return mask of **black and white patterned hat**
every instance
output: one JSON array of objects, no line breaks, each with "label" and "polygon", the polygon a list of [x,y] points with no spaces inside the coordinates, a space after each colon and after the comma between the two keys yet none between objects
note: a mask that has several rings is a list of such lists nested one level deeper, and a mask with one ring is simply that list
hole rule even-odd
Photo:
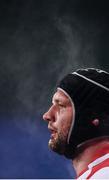
[{"label": "black and white patterned hat", "polygon": [[[67,94],[70,98],[71,99],[74,106],[75,111],[75,115],[73,118],[71,127],[69,132],[68,139],[68,145],[72,147],[75,147],[85,142],[94,138],[105,136],[109,136],[109,74],[105,71],[98,69],[90,68],[86,68],[88,69],[80,69],[73,73],[69,74],[62,79],[58,85],[58,88]],[[93,123],[94,118],[95,119],[99,119],[99,124]]]}]

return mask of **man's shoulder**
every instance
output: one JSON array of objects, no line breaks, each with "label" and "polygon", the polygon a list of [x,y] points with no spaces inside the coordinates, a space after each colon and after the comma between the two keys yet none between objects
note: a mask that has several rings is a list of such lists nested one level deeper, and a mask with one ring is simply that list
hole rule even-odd
[{"label": "man's shoulder", "polygon": [[108,158],[106,159],[100,163],[94,166],[93,167],[89,176],[88,175],[88,179],[89,177],[94,178],[98,178],[96,177],[102,178],[106,178],[108,174],[108,178],[109,176],[109,158]]},{"label": "man's shoulder", "polygon": [[98,178],[103,179],[104,177],[104,179],[108,177],[109,179],[109,154],[107,154],[97,159],[90,164],[89,163],[88,168],[78,179],[78,180],[82,178],[88,178],[86,179],[92,178],[96,178],[94,179]]},{"label": "man's shoulder", "polygon": [[98,178],[102,179],[103,178],[104,179],[108,177],[109,179],[109,166],[107,167],[105,167],[101,168],[93,173],[92,173],[87,177],[89,178],[93,178],[97,179]]}]

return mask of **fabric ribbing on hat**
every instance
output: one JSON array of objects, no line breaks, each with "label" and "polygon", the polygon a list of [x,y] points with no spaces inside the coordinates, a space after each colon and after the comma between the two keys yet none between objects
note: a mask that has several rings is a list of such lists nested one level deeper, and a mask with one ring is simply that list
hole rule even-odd
[{"label": "fabric ribbing on hat", "polygon": [[71,74],[75,74],[80,77],[98,86],[106,90],[107,91],[109,91],[109,88],[106,87],[99,83],[88,78],[76,72],[75,72]]},{"label": "fabric ribbing on hat", "polygon": [[[65,91],[71,98],[74,104],[75,108],[75,122],[73,128],[72,126],[72,131],[69,143],[72,147],[74,147],[79,144],[86,141],[86,140],[105,135],[109,135],[109,126],[107,126],[108,122],[108,119],[103,119],[106,113],[107,114],[108,114],[109,100],[109,73],[106,72],[101,70],[90,68],[88,69],[80,69],[73,73],[69,74],[62,79],[58,86],[59,87]],[[95,128],[91,122],[93,118],[98,118],[96,117],[100,118],[100,126]]]}]

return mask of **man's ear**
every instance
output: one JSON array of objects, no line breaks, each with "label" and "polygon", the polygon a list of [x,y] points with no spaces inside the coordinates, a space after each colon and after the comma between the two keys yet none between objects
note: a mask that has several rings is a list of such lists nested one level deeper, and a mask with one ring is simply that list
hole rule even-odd
[{"label": "man's ear", "polygon": [[100,122],[99,119],[96,118],[92,120],[92,124],[95,126],[98,126]]}]

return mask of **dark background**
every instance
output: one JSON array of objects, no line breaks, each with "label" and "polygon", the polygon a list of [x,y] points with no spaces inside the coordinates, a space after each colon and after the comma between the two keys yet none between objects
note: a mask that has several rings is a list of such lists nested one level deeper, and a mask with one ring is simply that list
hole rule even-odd
[{"label": "dark background", "polygon": [[71,161],[50,151],[47,146],[50,134],[47,129],[47,124],[42,121],[42,114],[46,111],[50,104],[50,100],[54,91],[56,83],[67,73],[76,70],[77,68],[94,67],[103,69],[109,71],[109,7],[107,3],[109,1],[85,0],[6,0],[1,0],[0,3],[0,178],[67,178],[74,178],[74,172]]}]

